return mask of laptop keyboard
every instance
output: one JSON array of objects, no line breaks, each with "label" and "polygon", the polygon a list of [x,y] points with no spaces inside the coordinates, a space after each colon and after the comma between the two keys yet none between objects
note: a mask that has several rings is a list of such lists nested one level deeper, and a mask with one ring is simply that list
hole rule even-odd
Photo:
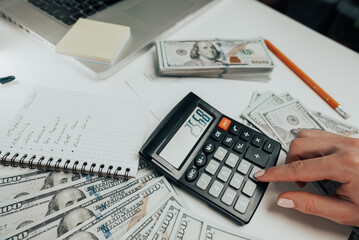
[{"label": "laptop keyboard", "polygon": [[100,1],[94,0],[28,0],[28,2],[50,15],[61,21],[67,25],[71,25],[75,23],[79,18],[85,18],[94,14],[122,0],[104,0]]}]

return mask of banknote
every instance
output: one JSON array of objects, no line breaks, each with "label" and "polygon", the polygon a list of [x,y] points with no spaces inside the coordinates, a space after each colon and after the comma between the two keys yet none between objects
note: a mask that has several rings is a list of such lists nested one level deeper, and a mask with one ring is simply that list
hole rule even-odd
[{"label": "banknote", "polygon": [[0,191],[7,194],[0,194],[0,202],[21,197],[37,192],[71,182],[76,181],[81,179],[86,180],[91,177],[87,176],[82,178],[79,174],[68,173],[51,171],[32,171],[25,174],[15,175],[1,176],[0,181]]},{"label": "banknote", "polygon": [[200,236],[204,222],[203,218],[199,216],[195,216],[192,212],[186,209],[182,208],[179,214],[171,235],[169,240],[195,240],[200,239]]},{"label": "banknote", "polygon": [[279,140],[275,133],[273,131],[270,127],[264,120],[260,114],[260,112],[267,110],[276,106],[278,106],[284,104],[285,102],[283,99],[272,92],[267,92],[267,93],[263,95],[252,105],[244,111],[241,115],[246,119],[252,123],[254,125],[262,132],[268,136],[274,138],[275,140]]},{"label": "banknote", "polygon": [[289,149],[290,144],[293,139],[297,137],[297,133],[302,129],[317,129],[324,130],[324,128],[320,122],[309,112],[299,100],[294,100],[268,110],[263,109],[264,111],[260,113],[262,117],[268,125],[277,136],[284,145]]},{"label": "banknote", "polygon": [[257,78],[269,79],[269,76],[274,67],[274,63],[262,38],[254,38],[250,39],[236,39],[226,40],[222,39],[202,40],[160,40],[156,42],[156,47],[159,72],[162,75],[200,76],[207,77],[227,77],[235,79],[240,78],[246,79]]},{"label": "banknote", "polygon": [[176,223],[177,218],[179,213],[181,209],[181,205],[174,203],[169,203],[163,211],[162,215],[160,217],[153,228],[152,232],[149,235],[147,239],[152,240],[169,240],[170,237],[175,223]]},{"label": "banknote", "polygon": [[167,202],[171,198],[175,191],[164,177],[161,177],[146,188],[124,199],[116,204],[84,222],[65,234],[61,235],[60,239],[76,239],[79,234],[81,235],[85,233],[92,235],[99,239],[119,239],[147,214],[157,207],[163,200],[167,198]]},{"label": "banknote", "polygon": [[[70,182],[76,182],[88,181],[88,179],[92,179],[93,177],[86,175],[82,175],[75,173],[69,173],[50,171],[38,171],[33,170],[24,172],[23,174],[11,175],[4,175],[0,176],[0,191],[7,194],[0,194],[0,202],[18,198],[44,190],[58,186],[62,184],[66,184]],[[144,169],[149,166],[147,161],[140,160],[138,170]]]},{"label": "banknote", "polygon": [[44,217],[53,214],[62,209],[65,209],[76,203],[87,202],[96,197],[96,201],[101,200],[102,192],[112,191],[124,195],[132,189],[145,184],[149,181],[160,176],[159,172],[149,169],[143,169],[138,172],[138,178],[127,181],[122,178],[113,179],[113,178],[99,177],[77,184],[72,185],[66,184],[64,188],[59,188],[59,187],[42,191],[38,194],[33,194],[22,198],[1,203],[0,208],[0,222],[7,225],[0,232],[0,237],[10,232],[21,228],[26,223],[39,221]]},{"label": "banknote", "polygon": [[237,230],[231,229],[226,228],[217,224],[211,223],[207,221],[206,221],[202,229],[201,235],[200,239],[203,240],[251,240],[259,240],[259,238],[242,233]]},{"label": "banknote", "polygon": [[124,235],[121,239],[126,240],[142,240],[149,239],[150,234],[154,231],[154,228],[157,222],[158,222],[162,215],[165,215],[168,211],[169,207],[173,206],[177,206],[181,207],[183,204],[181,199],[175,195],[170,195],[160,203],[159,202],[158,206],[154,209],[143,218]]},{"label": "banknote", "polygon": [[320,112],[319,111],[311,110],[311,112],[320,122],[325,128],[326,131],[332,132],[343,136],[350,137],[359,138],[359,128],[355,126],[349,124],[338,120]]},{"label": "banknote", "polygon": [[258,100],[263,94],[263,93],[258,91],[254,91],[252,94],[249,104],[249,106],[250,106]]},{"label": "banknote", "polygon": [[131,198],[137,199],[138,194],[144,195],[145,193],[150,194],[153,188],[162,187],[163,183],[159,181],[165,178],[161,177],[159,179],[155,179],[143,184],[142,183],[134,187],[125,190],[121,187],[114,190],[109,189],[83,201],[72,205],[57,212],[47,216],[37,222],[31,222],[24,224],[25,226],[2,237],[2,239],[13,240],[18,236],[22,236],[22,239],[54,239],[63,235],[72,229],[89,219],[95,216],[97,218],[102,215],[100,214],[113,206],[116,205],[126,200],[126,204]]}]

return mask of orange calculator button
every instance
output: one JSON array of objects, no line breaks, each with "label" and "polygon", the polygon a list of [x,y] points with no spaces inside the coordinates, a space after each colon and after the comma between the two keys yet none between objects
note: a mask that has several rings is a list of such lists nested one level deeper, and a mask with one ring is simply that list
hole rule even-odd
[{"label": "orange calculator button", "polygon": [[227,130],[231,123],[231,120],[225,117],[223,117],[218,125],[218,127],[225,131]]}]

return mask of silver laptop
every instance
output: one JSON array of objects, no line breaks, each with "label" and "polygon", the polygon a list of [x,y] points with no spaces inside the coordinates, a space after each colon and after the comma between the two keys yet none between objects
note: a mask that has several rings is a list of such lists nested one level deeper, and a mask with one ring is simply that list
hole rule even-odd
[{"label": "silver laptop", "polygon": [[96,20],[130,26],[131,28],[131,35],[129,40],[120,54],[116,63],[110,67],[105,65],[79,60],[73,60],[78,64],[98,78],[105,78],[118,70],[130,61],[147,49],[152,46],[153,41],[171,33],[178,27],[214,4],[218,0],[103,0],[99,1],[93,0],[0,0],[0,11],[3,17],[16,24],[21,28],[32,34],[47,44],[54,47],[57,43],[71,27],[79,17],[83,17]]}]

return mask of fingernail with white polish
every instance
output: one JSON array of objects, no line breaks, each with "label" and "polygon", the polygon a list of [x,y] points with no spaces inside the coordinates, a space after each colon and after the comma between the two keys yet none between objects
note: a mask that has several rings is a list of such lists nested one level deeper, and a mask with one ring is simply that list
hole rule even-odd
[{"label": "fingernail with white polish", "polygon": [[294,208],[294,202],[292,200],[284,198],[280,198],[279,200],[278,198],[277,205],[285,208]]},{"label": "fingernail with white polish", "polygon": [[257,172],[253,175],[255,178],[262,176],[265,172],[265,170],[261,170]]}]

